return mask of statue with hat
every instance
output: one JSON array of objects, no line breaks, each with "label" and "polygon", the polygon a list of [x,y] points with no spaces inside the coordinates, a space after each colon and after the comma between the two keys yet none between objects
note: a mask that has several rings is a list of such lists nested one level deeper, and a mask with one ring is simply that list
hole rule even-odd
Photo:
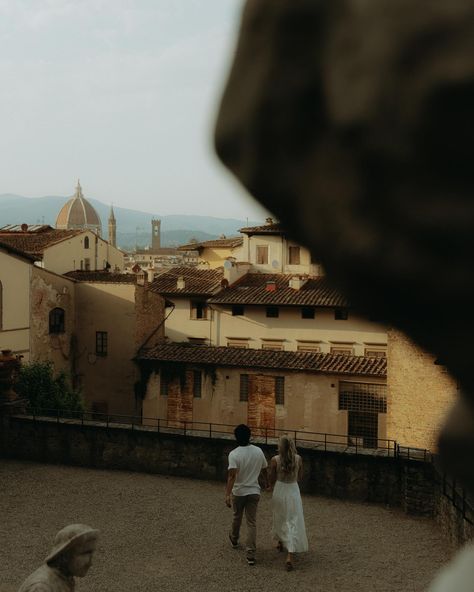
[{"label": "statue with hat", "polygon": [[71,524],[59,531],[54,539],[54,547],[41,566],[27,578],[20,588],[18,592],[72,592],[74,588],[74,577],[85,577],[92,563],[92,557],[95,550],[99,531],[82,524]]}]

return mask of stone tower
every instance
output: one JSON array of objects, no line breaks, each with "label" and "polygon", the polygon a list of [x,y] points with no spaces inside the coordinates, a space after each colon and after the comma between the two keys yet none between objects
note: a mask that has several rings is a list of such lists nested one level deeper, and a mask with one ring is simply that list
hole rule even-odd
[{"label": "stone tower", "polygon": [[151,247],[153,252],[154,251],[159,250],[161,245],[160,235],[161,229],[160,231],[161,225],[161,220],[157,219],[152,219],[152,243]]},{"label": "stone tower", "polygon": [[116,247],[116,220],[114,215],[113,206],[111,205],[109,218],[108,219],[108,241],[112,246]]}]

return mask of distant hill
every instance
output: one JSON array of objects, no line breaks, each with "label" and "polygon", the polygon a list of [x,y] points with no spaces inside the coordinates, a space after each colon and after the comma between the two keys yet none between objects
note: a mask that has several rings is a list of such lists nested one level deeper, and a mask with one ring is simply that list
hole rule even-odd
[{"label": "distant hill", "polygon": [[[151,218],[161,218],[162,246],[173,246],[187,242],[193,237],[199,240],[209,240],[218,237],[222,234],[229,236],[237,234],[239,228],[247,225],[256,225],[262,223],[257,221],[250,221],[228,218],[217,218],[209,216],[177,215],[162,216],[155,214],[113,206],[117,224],[117,243],[124,248],[133,247],[136,243],[143,246],[151,242]],[[0,226],[25,223],[30,224],[49,224],[54,227],[57,215],[64,204],[70,197],[50,196],[31,198],[13,194],[0,194]],[[107,238],[107,221],[109,214],[110,206],[97,200],[88,198],[101,218],[104,237]]]}]

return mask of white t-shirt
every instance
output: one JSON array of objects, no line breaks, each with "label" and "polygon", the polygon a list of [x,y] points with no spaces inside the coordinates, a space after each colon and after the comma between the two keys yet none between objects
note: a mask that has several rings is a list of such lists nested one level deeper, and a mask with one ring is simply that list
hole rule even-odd
[{"label": "white t-shirt", "polygon": [[267,467],[267,462],[263,452],[259,447],[250,444],[246,446],[239,446],[229,454],[229,460],[228,469],[237,469],[237,476],[232,491],[233,495],[240,496],[255,494],[260,494],[260,487],[258,483],[258,478],[261,470]]}]

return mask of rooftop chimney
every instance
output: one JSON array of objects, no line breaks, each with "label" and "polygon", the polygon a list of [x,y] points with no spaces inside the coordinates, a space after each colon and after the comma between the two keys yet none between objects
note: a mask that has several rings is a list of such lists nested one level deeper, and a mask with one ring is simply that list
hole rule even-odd
[{"label": "rooftop chimney", "polygon": [[183,276],[179,276],[177,279],[177,289],[180,290],[184,290],[185,288],[185,281]]},{"label": "rooftop chimney", "polygon": [[308,279],[300,276],[294,276],[290,278],[289,283],[289,287],[295,290],[300,290],[302,286],[306,283],[307,280]]},{"label": "rooftop chimney", "polygon": [[266,291],[273,292],[277,290],[277,285],[275,280],[270,280],[266,282],[265,289]]},{"label": "rooftop chimney", "polygon": [[268,217],[265,219],[265,223],[268,225],[270,225],[274,223],[273,219],[270,217]]}]

